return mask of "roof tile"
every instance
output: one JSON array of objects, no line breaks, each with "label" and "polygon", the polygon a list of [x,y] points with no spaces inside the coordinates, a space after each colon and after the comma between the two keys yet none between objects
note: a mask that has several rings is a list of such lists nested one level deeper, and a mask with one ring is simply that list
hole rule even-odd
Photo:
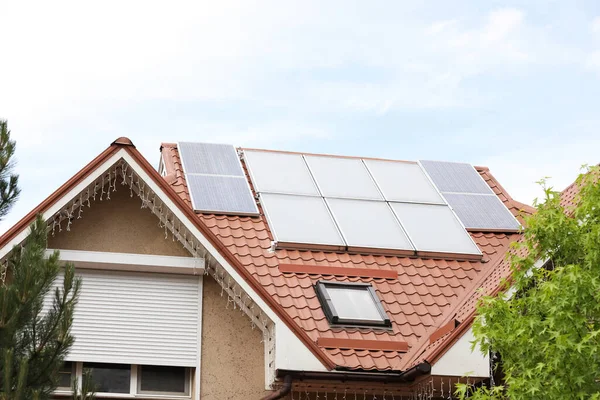
[{"label": "roof tile", "polygon": [[[429,339],[429,334],[438,328],[461,301],[465,301],[474,294],[466,290],[489,271],[491,266],[503,259],[511,241],[518,239],[518,234],[471,232],[471,235],[489,263],[482,262],[341,253],[318,251],[282,250],[270,251],[272,235],[263,216],[247,217],[204,214],[197,215],[250,273],[273,297],[302,329],[316,342],[318,337],[341,338],[361,340],[406,341],[409,347],[409,353],[347,349],[321,349],[335,365],[351,369],[399,370],[417,359],[416,348]],[[312,286],[318,279],[352,282],[371,282],[393,322],[391,329],[340,328],[332,327],[328,323]],[[299,264],[371,269],[391,269],[398,272],[397,280],[282,273],[278,269],[278,264]],[[181,198],[191,207],[189,195],[176,145],[163,143],[162,152],[170,184]],[[486,169],[479,169],[480,174],[515,216],[525,206],[511,199]]]}]

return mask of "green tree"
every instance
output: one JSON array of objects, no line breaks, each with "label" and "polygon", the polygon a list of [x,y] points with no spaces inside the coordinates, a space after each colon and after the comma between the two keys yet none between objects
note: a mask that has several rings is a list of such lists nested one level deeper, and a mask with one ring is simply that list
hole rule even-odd
[{"label": "green tree", "polygon": [[542,184],[545,190],[545,201],[539,205],[537,213],[528,218],[523,240],[515,245],[510,257],[512,277],[504,283],[504,292],[497,297],[482,297],[473,329],[477,342],[485,352],[492,351],[501,354],[501,367],[505,376],[503,388],[481,388],[474,391],[464,385],[458,385],[457,390],[462,398],[485,399],[600,399],[600,169],[592,166],[576,180],[579,191],[573,207],[562,207],[559,194]]},{"label": "green tree", "polygon": [[[47,225],[40,215],[30,227],[30,233],[22,245],[14,247],[5,262],[0,265],[0,400],[16,400],[47,399],[58,384],[58,373],[63,363],[65,356],[74,340],[70,333],[74,310],[81,283],[79,279],[75,278],[73,265],[65,266],[63,287],[51,293],[52,286],[60,271],[59,256],[57,251],[49,257],[44,257],[47,246]],[[0,218],[6,215],[19,195],[18,178],[12,171],[14,163],[15,142],[11,140],[6,121],[0,121]],[[44,298],[53,295],[52,305],[44,309]],[[83,399],[93,399],[93,392],[91,396],[79,397]],[[89,385],[84,378],[84,391]]]},{"label": "green tree", "polygon": [[44,256],[47,245],[47,224],[39,215],[31,227],[30,233],[22,247],[17,246],[13,249],[6,266],[6,280],[0,288],[0,364],[0,400],[13,400],[48,399],[58,383],[58,374],[67,353],[74,340],[70,333],[74,309],[80,289],[80,279],[75,277],[73,265],[65,266],[62,287],[54,289],[52,306],[44,310],[44,298],[51,293],[53,283],[61,270],[58,251],[48,257]]},{"label": "green tree", "polygon": [[16,201],[20,193],[20,189],[18,187],[18,176],[12,173],[14,166],[14,162],[15,142],[10,139],[10,132],[8,129],[7,121],[3,120],[0,120],[0,218],[4,217],[9,211],[12,206]]}]

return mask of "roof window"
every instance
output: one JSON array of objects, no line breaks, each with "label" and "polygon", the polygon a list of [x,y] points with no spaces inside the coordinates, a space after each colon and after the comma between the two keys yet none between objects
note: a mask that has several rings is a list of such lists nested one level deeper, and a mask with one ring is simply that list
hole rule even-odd
[{"label": "roof window", "polygon": [[349,325],[390,327],[391,323],[374,289],[370,284],[364,283],[349,283],[318,281],[315,287],[315,290],[330,324],[337,325]]}]

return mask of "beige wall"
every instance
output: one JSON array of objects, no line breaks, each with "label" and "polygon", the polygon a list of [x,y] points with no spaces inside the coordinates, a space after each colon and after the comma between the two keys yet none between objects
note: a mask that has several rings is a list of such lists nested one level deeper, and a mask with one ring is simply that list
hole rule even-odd
[{"label": "beige wall", "polygon": [[234,310],[231,303],[227,309],[227,295],[221,296],[221,290],[218,284],[211,278],[205,275],[203,291],[201,374],[201,398],[209,400],[218,399],[260,399],[268,393],[264,389],[265,385],[264,366],[264,349],[261,332],[257,329],[252,329],[249,318],[242,314],[238,309]]},{"label": "beige wall", "polygon": [[100,201],[98,196],[96,201],[91,201],[91,208],[85,207],[81,219],[74,219],[70,231],[66,231],[66,221],[62,225],[62,232],[58,233],[55,229],[55,237],[49,236],[48,248],[61,249],[114,252],[176,256],[191,256],[178,241],[173,241],[171,234],[165,239],[164,229],[159,228],[158,219],[148,208],[140,209],[141,201],[135,194],[131,198],[128,186],[117,185],[117,192],[111,192],[111,199]]}]

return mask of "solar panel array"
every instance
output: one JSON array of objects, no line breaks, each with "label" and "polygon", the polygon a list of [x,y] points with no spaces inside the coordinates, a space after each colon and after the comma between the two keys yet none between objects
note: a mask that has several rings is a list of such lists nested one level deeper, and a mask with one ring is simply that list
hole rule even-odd
[{"label": "solar panel array", "polygon": [[323,247],[329,249],[360,251],[374,249],[378,252],[410,255],[419,254],[456,254],[466,258],[477,258],[481,256],[480,251],[453,212],[418,163],[412,163],[327,156],[319,156],[252,150],[245,150],[243,156],[254,187],[257,192],[277,244],[284,247]]},{"label": "solar panel array", "polygon": [[419,161],[423,167],[467,229],[495,231],[515,231],[520,229],[520,225],[513,215],[485,182],[478,172],[470,164],[462,163],[431,161]]},{"label": "solar panel array", "polygon": [[193,207],[195,211],[224,214],[245,215],[258,215],[258,210],[236,150],[232,145],[204,143],[179,142],[178,148]]}]

